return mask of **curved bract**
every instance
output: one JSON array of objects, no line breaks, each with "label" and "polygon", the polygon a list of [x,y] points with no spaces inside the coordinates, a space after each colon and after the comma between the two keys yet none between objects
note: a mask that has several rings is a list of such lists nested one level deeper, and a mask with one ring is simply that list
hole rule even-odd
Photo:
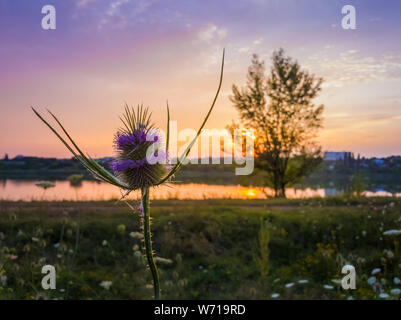
[{"label": "curved bract", "polygon": [[52,126],[32,107],[34,112],[50,129],[60,140],[82,165],[92,174],[97,178],[103,181],[119,187],[125,189],[129,187],[121,181],[115,176],[91,158],[83,153],[73,140],[68,133],[64,128],[56,117],[48,110],[47,110],[59,125],[63,131],[66,135],[72,145],[71,147]]}]

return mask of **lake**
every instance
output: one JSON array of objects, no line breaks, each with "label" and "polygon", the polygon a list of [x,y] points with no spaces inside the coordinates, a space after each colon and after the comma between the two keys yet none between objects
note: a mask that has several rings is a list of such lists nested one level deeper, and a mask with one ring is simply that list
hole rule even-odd
[{"label": "lake", "polygon": [[[65,200],[79,200],[84,201],[116,199],[120,197],[120,192],[118,188],[102,182],[92,181],[82,181],[81,186],[72,186],[69,181],[62,180],[53,182],[56,186],[45,191],[35,185],[37,181],[28,180],[0,180],[0,199],[5,200],[23,200],[27,201],[36,200],[56,201]],[[237,185],[222,185],[192,184],[174,184],[161,186],[152,189],[151,198],[155,200],[178,199],[214,199],[221,198],[244,199],[262,199],[267,198],[261,187],[248,187]],[[287,198],[301,198],[331,196],[342,193],[335,189],[314,189],[310,188],[302,189],[295,189],[289,188],[287,191]],[[391,196],[391,193],[384,191],[379,191],[375,192],[364,192],[368,196]],[[139,192],[133,192],[130,198],[134,199],[139,197]],[[273,195],[272,190],[264,190],[269,196]],[[395,196],[401,196],[400,192]]]}]

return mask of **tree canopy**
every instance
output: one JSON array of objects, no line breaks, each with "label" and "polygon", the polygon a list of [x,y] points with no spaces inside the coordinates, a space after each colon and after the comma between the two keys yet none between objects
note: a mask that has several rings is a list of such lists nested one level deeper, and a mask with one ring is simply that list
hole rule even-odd
[{"label": "tree canopy", "polygon": [[266,186],[274,187],[276,197],[285,197],[285,186],[298,182],[314,168],[321,160],[321,149],[315,140],[318,131],[322,126],[324,105],[314,105],[313,100],[321,90],[322,79],[301,69],[300,65],[290,57],[286,56],[284,50],[281,49],[273,53],[270,73],[266,77],[264,62],[259,60],[257,55],[253,55],[251,65],[248,70],[246,87],[240,88],[233,85],[230,99],[239,113],[242,125],[249,129],[253,129],[256,136],[255,145],[255,166],[266,173]]}]

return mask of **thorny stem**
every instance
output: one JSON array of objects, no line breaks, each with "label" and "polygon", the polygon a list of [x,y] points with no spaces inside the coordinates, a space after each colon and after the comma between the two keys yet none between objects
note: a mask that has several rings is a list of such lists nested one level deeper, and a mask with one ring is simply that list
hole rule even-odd
[{"label": "thorny stem", "polygon": [[160,284],[158,270],[154,260],[153,255],[151,236],[150,219],[149,196],[149,189],[149,187],[142,188],[142,200],[144,228],[144,232],[145,252],[147,258],[148,264],[152,274],[153,279],[154,291],[154,299],[159,301],[160,297]]}]

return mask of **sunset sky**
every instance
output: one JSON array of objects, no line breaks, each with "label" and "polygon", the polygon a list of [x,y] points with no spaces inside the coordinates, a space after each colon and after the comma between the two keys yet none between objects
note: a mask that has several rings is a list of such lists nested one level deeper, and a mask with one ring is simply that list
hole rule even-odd
[{"label": "sunset sky", "polygon": [[[307,70],[325,79],[322,93],[316,101],[325,105],[325,121],[319,139],[325,150],[338,151],[350,151],[366,156],[401,155],[401,0],[353,0],[73,0],[0,0],[0,157],[7,153],[12,157],[19,154],[37,156],[71,157],[69,153],[57,139],[32,113],[30,105],[43,112],[48,107],[59,117],[82,148],[94,157],[111,156],[113,135],[120,124],[118,117],[123,110],[124,102],[135,105],[142,102],[152,109],[155,123],[165,129],[167,98],[171,107],[171,118],[178,121],[179,129],[198,127],[209,107],[217,87],[222,49],[227,48],[224,81],[221,95],[207,127],[221,129],[238,117],[229,99],[232,84],[244,85],[252,53],[258,53],[269,69],[271,53],[281,47]],[[348,3],[356,7],[357,30],[344,30],[341,26],[341,8]],[[56,7],[57,30],[43,30],[41,26],[42,6],[52,4]]]}]

